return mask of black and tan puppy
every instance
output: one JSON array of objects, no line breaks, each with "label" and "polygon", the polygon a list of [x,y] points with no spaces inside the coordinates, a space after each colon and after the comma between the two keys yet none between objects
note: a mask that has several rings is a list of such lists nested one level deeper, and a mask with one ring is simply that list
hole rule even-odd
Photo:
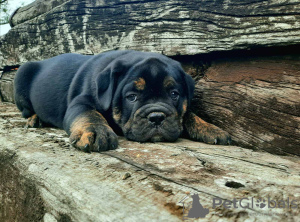
[{"label": "black and tan puppy", "polygon": [[70,136],[70,141],[75,147],[87,151],[99,151],[113,149],[118,146],[118,139],[115,132],[122,132],[127,139],[142,142],[175,141],[185,129],[191,139],[211,143],[228,144],[230,138],[228,134],[215,126],[207,123],[192,113],[187,111],[194,92],[194,80],[184,72],[179,63],[161,54],[132,51],[112,51],[93,56],[74,54],[65,54],[39,62],[28,62],[20,67],[15,78],[15,101],[23,116],[28,119],[27,127],[38,127],[44,124],[63,128]]}]

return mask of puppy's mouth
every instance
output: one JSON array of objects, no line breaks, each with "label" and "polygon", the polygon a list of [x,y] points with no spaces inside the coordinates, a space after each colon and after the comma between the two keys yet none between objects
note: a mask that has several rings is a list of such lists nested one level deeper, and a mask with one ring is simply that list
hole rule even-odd
[{"label": "puppy's mouth", "polygon": [[142,107],[136,111],[130,119],[122,128],[123,132],[127,139],[142,142],[151,141],[149,142],[171,141],[171,142],[177,140],[180,135],[182,131],[182,120],[178,114],[175,108],[167,104],[163,103],[156,103],[154,104],[148,104]]}]

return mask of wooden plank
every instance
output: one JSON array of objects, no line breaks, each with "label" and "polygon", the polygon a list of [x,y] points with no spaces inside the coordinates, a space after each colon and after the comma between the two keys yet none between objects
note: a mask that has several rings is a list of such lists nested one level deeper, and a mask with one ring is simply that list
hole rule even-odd
[{"label": "wooden plank", "polygon": [[56,7],[65,3],[67,1],[63,0],[46,0],[48,1],[40,0],[36,0],[29,4],[23,7],[18,8],[11,16],[10,19],[10,23],[11,27],[18,25],[35,18],[48,12],[52,10]]},{"label": "wooden plank", "polygon": [[297,54],[294,55],[276,56],[257,56],[235,57],[214,60],[197,84],[193,107],[196,113],[213,123],[228,131],[240,146],[247,147],[254,149],[262,149],[272,153],[300,155],[300,70],[300,56]]},{"label": "wooden plank", "polygon": [[[209,214],[198,221],[244,221],[248,219],[258,221],[297,221],[300,212],[300,208],[282,207],[272,208],[272,204],[266,205],[263,209],[254,202],[254,208],[244,209],[239,206],[227,209],[222,206],[212,207],[214,198],[231,201],[244,198],[256,201],[260,198],[267,204],[269,200],[275,201],[277,205],[282,200],[296,201],[300,205],[300,175],[300,165],[299,158],[278,156],[262,152],[258,152],[234,146],[214,146],[182,139],[174,143],[136,143],[120,138],[120,147],[116,150],[107,152],[87,154],[76,150],[68,145],[65,131],[49,128],[33,129],[27,130],[23,128],[24,122],[14,106],[6,103],[0,103],[0,153],[1,161],[0,174],[5,180],[0,183],[0,191],[10,186],[13,190],[23,190],[29,180],[33,191],[27,193],[30,197],[34,192],[35,199],[28,199],[35,204],[40,203],[41,208],[36,208],[36,213],[42,218],[54,218],[58,220],[63,217],[73,221],[110,221],[114,220],[131,221],[182,221],[182,217],[186,216],[192,205],[191,194],[198,193],[202,207],[209,209]],[[0,218],[9,219],[23,219],[21,214],[6,215],[2,204],[9,204],[11,209],[18,209],[22,213],[26,212],[22,201],[29,197],[24,194],[13,200],[14,193],[0,196]],[[185,197],[185,215],[180,201]],[[16,177],[6,177],[13,169]],[[16,183],[17,179],[22,177],[22,183]],[[19,204],[17,208],[14,203]]]},{"label": "wooden plank", "polygon": [[16,72],[17,71],[6,71],[8,72],[3,72],[0,79],[0,98],[2,101],[11,102],[13,103],[14,101],[14,89],[13,82]]},{"label": "wooden plank", "polygon": [[[0,61],[0,67],[21,64],[30,60],[41,60],[59,54],[69,52],[75,52],[87,54],[93,54],[114,49],[132,49],[164,53],[168,55],[187,55],[237,49],[246,49],[259,46],[280,46],[300,44],[300,25],[299,20],[300,2],[291,0],[285,1],[278,0],[264,1],[249,0],[235,1],[210,1],[190,0],[186,1],[172,0],[140,1],[130,0],[126,1],[120,0],[107,1],[97,0],[69,0],[63,4],[59,1],[50,1],[37,1],[26,8],[19,10],[14,16],[16,20],[20,17],[20,23],[1,39],[0,50],[4,59]],[[45,9],[40,7],[41,4],[46,5]],[[33,13],[26,14],[27,9]],[[48,11],[49,7],[53,9]]]}]

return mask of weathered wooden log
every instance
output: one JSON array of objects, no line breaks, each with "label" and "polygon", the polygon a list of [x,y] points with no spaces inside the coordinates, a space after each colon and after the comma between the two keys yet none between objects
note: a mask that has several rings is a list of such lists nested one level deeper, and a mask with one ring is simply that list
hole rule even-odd
[{"label": "weathered wooden log", "polygon": [[240,146],[266,150],[266,151],[279,154],[291,154],[300,155],[300,54],[295,55],[277,56],[253,56],[247,57],[243,56],[226,59],[218,59],[213,61],[211,65],[204,73],[204,77],[197,82],[195,96],[193,105],[194,111],[205,119],[213,123],[230,132],[234,139]]},{"label": "weathered wooden log", "polygon": [[[185,140],[181,140],[175,143],[140,143],[127,141],[120,137],[120,147],[116,150],[89,154],[76,150],[69,145],[66,133],[62,130],[50,128],[28,129],[23,128],[26,121],[22,119],[15,106],[11,104],[0,103],[0,221],[140,221],[182,221],[187,218],[192,206],[192,200],[191,195],[198,194],[202,206],[210,212],[198,221],[298,221],[300,211],[299,182],[299,158],[292,157],[286,158],[262,152],[258,152],[234,146],[217,146]],[[222,205],[212,206],[215,198],[217,203],[227,203],[228,209]],[[233,200],[237,200],[235,206]],[[292,201],[298,205],[292,205]]]},{"label": "weathered wooden log", "polygon": [[36,0],[30,4],[23,7],[19,8],[11,15],[9,23],[10,23],[11,27],[13,27],[20,24],[44,14],[52,10],[56,7],[65,3],[67,2],[64,0],[46,0],[48,1],[42,0]]},{"label": "weathered wooden log", "polygon": [[83,0],[52,1],[36,1],[29,6],[20,9],[12,18],[12,23],[16,26],[1,40],[0,49],[3,59],[0,59],[0,67],[21,64],[29,60],[39,60],[51,57],[58,54],[69,52],[79,52],[87,54],[92,54],[114,49],[132,49],[156,52],[161,52],[167,55],[191,55],[215,51],[250,48],[254,46],[273,46],[299,44],[300,40],[300,2],[291,0],[283,1],[279,0],[261,1],[253,0],[231,1],[210,1],[190,0],[186,1],[174,0],[157,0],[153,1],[145,0],[138,1],[130,0],[126,1],[120,0],[105,1],[99,0]]},{"label": "weathered wooden log", "polygon": [[14,103],[14,89],[13,82],[16,72],[17,71],[5,71],[7,72],[3,72],[0,79],[0,101],[3,101],[10,102]]}]

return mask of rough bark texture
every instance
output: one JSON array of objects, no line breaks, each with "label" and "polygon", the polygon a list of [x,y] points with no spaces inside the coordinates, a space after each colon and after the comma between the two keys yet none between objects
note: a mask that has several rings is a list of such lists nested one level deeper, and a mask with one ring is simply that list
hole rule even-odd
[{"label": "rough bark texture", "polygon": [[27,168],[26,164],[18,163],[17,159],[16,152],[12,150],[8,151],[3,149],[4,147],[1,140],[0,157],[0,176],[1,180],[0,187],[0,220],[5,222],[14,221],[41,221],[44,215],[44,203],[36,187],[36,182],[31,178],[26,177],[26,175],[22,175],[22,171]]},{"label": "rough bark texture", "polygon": [[[181,221],[188,213],[191,208],[192,199],[190,195],[197,193],[204,208],[210,209],[207,216],[195,221],[260,221],[264,222],[283,221],[298,221],[300,210],[299,186],[300,180],[299,174],[300,170],[299,158],[289,157],[282,157],[233,146],[214,146],[182,139],[175,143],[148,143],[144,144],[133,142],[120,138],[120,146],[117,150],[100,153],[87,154],[70,147],[65,131],[51,128],[31,129],[24,129],[25,122],[13,104],[0,103],[0,174],[1,178],[0,189],[0,221],[41,221],[41,217],[45,222],[62,221]],[[230,210],[220,206],[213,209],[213,198],[219,198],[230,201],[246,198],[243,202],[243,207],[254,197],[254,205],[244,209],[238,204],[236,209],[231,205]],[[179,202],[185,197],[185,212],[183,216],[183,205]],[[297,202],[297,207],[288,207],[287,200],[291,206],[292,201]],[[285,207],[278,205],[281,200],[285,201]],[[266,205],[261,205],[264,199]]]},{"label": "rough bark texture", "polygon": [[48,12],[52,10],[56,7],[61,5],[67,2],[66,0],[46,0],[48,1],[42,0],[36,0],[30,4],[23,7],[19,8],[11,15],[10,20],[10,25],[13,27],[19,24],[23,23],[27,21],[35,18]]},{"label": "rough bark texture", "polygon": [[203,77],[199,78],[199,72],[186,65],[186,71],[195,76],[197,80],[195,96],[193,104],[194,111],[200,116],[226,130],[232,135],[234,140],[239,146],[248,147],[254,149],[262,149],[272,153],[281,154],[291,154],[300,155],[300,54],[294,54],[277,56],[243,55],[239,52],[237,56],[231,56],[228,58],[214,59],[206,70],[202,71]]},{"label": "rough bark texture", "polygon": [[191,55],[223,50],[243,49],[255,46],[271,46],[300,44],[300,2],[293,0],[272,0],[268,1],[248,0],[235,1],[165,0],[157,0],[153,1],[145,0],[138,1],[132,0],[125,1],[121,0],[72,0],[64,1],[52,0],[50,1],[37,1],[25,8],[21,8],[12,19],[12,23],[16,25],[1,41],[0,50],[2,54],[0,60],[0,67],[21,64],[29,60],[41,60],[59,54],[69,52],[79,52],[87,54],[92,54],[114,49],[133,49],[156,52],[161,52],[167,55]]},{"label": "rough bark texture", "polygon": [[15,75],[17,71],[5,71],[7,72],[3,72],[1,77],[0,80],[0,101],[5,101],[14,103],[14,87],[13,82]]}]

